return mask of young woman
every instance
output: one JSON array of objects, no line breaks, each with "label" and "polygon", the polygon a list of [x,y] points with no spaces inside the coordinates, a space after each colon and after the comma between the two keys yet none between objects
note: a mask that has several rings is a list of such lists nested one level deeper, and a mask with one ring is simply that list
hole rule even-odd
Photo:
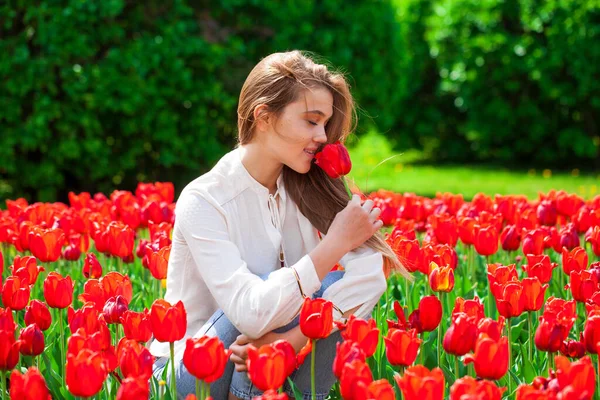
[{"label": "young woman", "polygon": [[[334,304],[334,319],[342,320],[351,314],[364,319],[370,318],[373,308],[386,288],[383,266],[405,272],[379,232],[382,225],[379,209],[369,199],[362,204],[358,195],[349,198],[342,178],[332,179],[314,164],[314,156],[326,143],[343,142],[351,132],[355,118],[354,105],[347,83],[342,75],[330,71],[299,51],[270,54],[257,64],[246,79],[240,94],[238,109],[239,145],[219,160],[215,167],[186,186],[177,201],[175,226],[169,264],[165,299],[172,303],[182,300],[187,310],[187,327],[186,338],[175,344],[177,387],[181,399],[195,390],[195,381],[181,361],[187,337],[218,336],[233,352],[223,377],[211,384],[211,395],[216,400],[241,398],[248,399],[261,394],[247,378],[245,362],[248,345],[258,346],[280,339],[288,340],[298,352],[307,343],[298,324],[298,315],[305,296],[325,298]],[[334,332],[326,339],[317,341],[316,361],[318,399],[325,399],[335,381],[331,368],[340,332]],[[310,356],[289,378],[310,399]],[[161,376],[169,356],[169,344],[154,341],[149,349],[156,357],[154,376]],[[343,271],[330,272],[338,262],[344,267]],[[288,395],[293,396],[290,387],[286,384]]]}]

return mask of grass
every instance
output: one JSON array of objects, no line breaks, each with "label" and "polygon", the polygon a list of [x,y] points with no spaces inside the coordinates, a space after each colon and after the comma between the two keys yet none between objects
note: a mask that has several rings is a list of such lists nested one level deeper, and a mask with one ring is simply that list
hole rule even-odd
[{"label": "grass", "polygon": [[[564,190],[570,193],[576,193],[587,199],[599,194],[600,175],[579,173],[576,169],[569,173],[562,172],[558,173],[549,169],[543,170],[515,171],[477,166],[438,166],[421,164],[421,154],[413,150],[394,154],[390,144],[382,134],[371,132],[348,145],[353,165],[349,178],[354,181],[363,192],[370,192],[380,188],[402,193],[411,192],[424,196],[433,197],[438,192],[462,193],[466,199],[470,199],[477,193],[481,192],[492,196],[496,194],[523,194],[532,199],[537,198],[540,191],[546,193],[552,189]],[[375,168],[379,163],[389,157],[394,157]]]}]

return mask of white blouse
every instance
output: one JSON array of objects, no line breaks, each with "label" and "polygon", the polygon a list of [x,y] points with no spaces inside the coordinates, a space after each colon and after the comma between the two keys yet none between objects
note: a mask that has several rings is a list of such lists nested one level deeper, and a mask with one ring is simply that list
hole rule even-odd
[{"label": "white blouse", "polygon": [[[211,170],[188,184],[183,190],[176,204],[176,216],[167,276],[166,300],[173,304],[182,300],[187,312],[187,335],[175,344],[175,359],[182,359],[186,338],[198,337],[205,332],[204,325],[214,312],[220,308],[238,330],[252,338],[257,338],[288,323],[299,313],[303,300],[292,267],[296,270],[306,296],[310,296],[320,288],[321,284],[309,254],[320,242],[317,231],[286,194],[283,184],[283,174],[279,176],[275,195],[253,178],[241,163],[241,150],[239,146],[223,156]],[[340,261],[345,270],[343,278],[331,285],[322,296],[344,312],[358,306],[356,317],[368,319],[386,287],[381,253],[362,246],[345,255]],[[150,351],[155,356],[169,356],[169,344],[155,341],[150,344]],[[284,254],[285,268],[280,268],[280,249]],[[339,319],[342,315],[334,310],[334,318]],[[268,273],[268,280],[260,279]]]}]

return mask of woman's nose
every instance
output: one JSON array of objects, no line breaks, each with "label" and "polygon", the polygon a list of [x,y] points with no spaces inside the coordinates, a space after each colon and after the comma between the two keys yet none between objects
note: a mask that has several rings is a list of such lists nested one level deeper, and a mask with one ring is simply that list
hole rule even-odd
[{"label": "woman's nose", "polygon": [[320,143],[326,143],[327,139],[327,136],[325,130],[321,130],[319,134],[313,138],[314,141]]}]

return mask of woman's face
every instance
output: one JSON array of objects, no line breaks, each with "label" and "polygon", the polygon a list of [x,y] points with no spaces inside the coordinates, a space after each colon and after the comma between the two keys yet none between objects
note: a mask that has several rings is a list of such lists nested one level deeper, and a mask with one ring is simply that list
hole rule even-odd
[{"label": "woman's face", "polygon": [[333,112],[333,96],[327,88],[313,88],[315,89],[304,90],[296,101],[287,105],[278,119],[273,121],[266,126],[264,138],[267,149],[273,158],[299,173],[306,173],[310,170],[314,155],[318,148],[327,141],[325,127]]}]

